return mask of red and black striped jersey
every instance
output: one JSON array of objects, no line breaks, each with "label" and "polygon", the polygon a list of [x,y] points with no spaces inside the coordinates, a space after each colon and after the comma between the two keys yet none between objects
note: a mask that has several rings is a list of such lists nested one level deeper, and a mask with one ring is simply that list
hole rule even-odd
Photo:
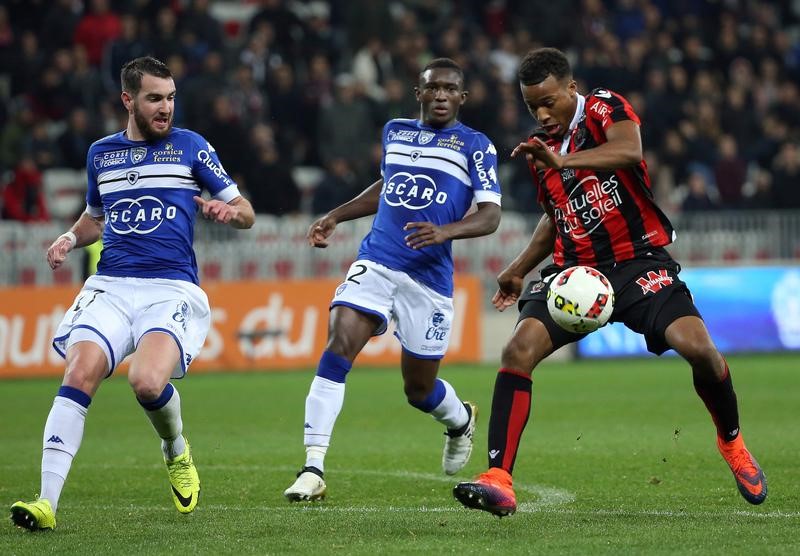
[{"label": "red and black striped jersey", "polygon": [[[636,257],[655,247],[667,245],[673,241],[674,230],[669,220],[654,202],[646,164],[643,159],[635,166],[608,171],[577,169],[553,169],[537,170],[531,163],[530,168],[538,188],[538,201],[552,206],[557,232],[553,255],[554,263],[560,266],[584,265],[593,266],[604,266]],[[548,145],[551,150],[564,154],[593,148],[607,142],[606,131],[616,122],[627,120],[640,124],[640,119],[625,98],[607,89],[597,88],[584,98],[578,98],[578,123],[565,137],[563,141],[550,138],[541,130],[535,130],[531,137],[537,136]]]}]

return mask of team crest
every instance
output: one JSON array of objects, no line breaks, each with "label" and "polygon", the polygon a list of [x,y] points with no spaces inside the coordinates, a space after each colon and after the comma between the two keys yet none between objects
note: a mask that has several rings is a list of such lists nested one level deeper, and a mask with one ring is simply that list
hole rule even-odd
[{"label": "team crest", "polygon": [[412,162],[416,162],[420,157],[422,155],[422,151],[416,150],[411,152],[410,157]]},{"label": "team crest", "polygon": [[135,147],[130,150],[130,157],[133,164],[137,164],[141,162],[146,157],[147,153],[147,147]]},{"label": "team crest", "polygon": [[189,305],[184,301],[179,301],[175,312],[172,316],[173,320],[181,325],[185,333],[187,327],[188,321],[191,316],[191,311]]},{"label": "team crest", "polygon": [[423,130],[420,133],[418,138],[419,144],[424,145],[430,143],[435,136],[435,133],[428,131]]},{"label": "team crest", "polygon": [[129,184],[133,185],[134,184],[138,181],[140,175],[138,171],[131,171],[127,173],[126,178]]},{"label": "team crest", "polygon": [[586,140],[587,136],[587,129],[584,127],[580,127],[575,133],[573,140],[574,147],[577,149],[581,148],[584,144]]}]

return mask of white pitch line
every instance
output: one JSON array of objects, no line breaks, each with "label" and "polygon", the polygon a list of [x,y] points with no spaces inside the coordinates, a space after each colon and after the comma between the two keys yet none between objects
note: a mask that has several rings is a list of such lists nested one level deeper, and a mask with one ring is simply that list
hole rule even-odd
[{"label": "white pitch line", "polygon": [[[544,485],[515,483],[516,492],[524,492],[537,496],[535,501],[519,502],[517,513],[540,513],[570,515],[595,515],[625,517],[666,517],[670,518],[747,517],[778,519],[800,519],[800,512],[769,511],[765,512],[738,510],[727,512],[687,512],[664,510],[610,510],[606,509],[582,510],[558,507],[575,501],[575,494],[567,490]],[[302,511],[332,513],[452,513],[465,511],[460,505],[407,507],[339,506],[321,502],[307,504],[247,505],[201,504],[201,508],[216,511]],[[436,474],[407,471],[391,471],[375,469],[337,469],[329,475],[364,475],[436,482],[455,483],[459,478]],[[208,464],[200,467],[217,471],[251,471],[262,472],[266,470],[292,473],[296,471],[296,467],[248,465]],[[150,511],[174,511],[171,506],[127,505],[77,505],[84,509],[111,510],[126,508]],[[161,469],[161,465],[86,464],[80,467],[94,469]],[[25,469],[29,466],[15,465],[0,465],[0,469]]]}]

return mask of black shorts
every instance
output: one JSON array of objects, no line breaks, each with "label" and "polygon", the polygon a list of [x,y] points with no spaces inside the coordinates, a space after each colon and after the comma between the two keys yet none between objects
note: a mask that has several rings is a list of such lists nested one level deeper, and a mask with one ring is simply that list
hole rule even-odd
[{"label": "black shorts", "polygon": [[[679,277],[680,266],[662,247],[645,255],[616,264],[610,267],[596,267],[611,281],[615,294],[615,305],[610,321],[623,323],[630,329],[645,336],[648,350],[659,355],[670,349],[664,335],[666,328],[677,319],[684,316],[701,316],[694,304],[689,289]],[[541,270],[541,278],[528,284],[520,298],[518,305],[520,313],[519,321],[533,317],[543,322],[549,333],[553,344],[556,349],[581,339],[587,335],[572,333],[562,328],[550,317],[546,304],[549,281],[564,268],[554,265],[550,265]]]}]

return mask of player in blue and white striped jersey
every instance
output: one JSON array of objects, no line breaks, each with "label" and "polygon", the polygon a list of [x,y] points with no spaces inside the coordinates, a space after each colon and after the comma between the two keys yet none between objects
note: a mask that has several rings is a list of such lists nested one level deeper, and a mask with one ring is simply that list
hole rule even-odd
[{"label": "player in blue and white striped jersey", "polygon": [[[204,343],[211,322],[207,297],[198,285],[197,268],[193,247],[194,223],[199,208],[204,217],[239,228],[250,228],[255,220],[252,207],[226,173],[211,145],[195,132],[172,127],[176,89],[169,69],[160,61],[148,56],[130,61],[121,69],[122,101],[129,114],[127,129],[98,141],[90,147],[87,158],[88,181],[87,208],[70,230],[54,241],[46,255],[53,270],[62,264],[70,250],[94,243],[102,234],[104,246],[96,274],[88,279],[59,326],[53,344],[56,351],[66,359],[66,373],[45,424],[40,497],[32,502],[16,502],[10,510],[15,524],[33,530],[55,528],[55,514],[60,494],[82,437],[87,409],[102,380],[128,355],[132,354],[128,377],[135,394],[161,440],[174,503],[181,513],[191,512],[197,504],[200,484],[189,446],[182,434],[180,396],[169,380],[182,377]],[[211,201],[200,197],[204,189],[211,195]]]},{"label": "player in blue and white striped jersey", "polygon": [[[496,170],[496,150],[486,136],[457,121],[458,111],[467,98],[462,70],[452,59],[435,59],[422,70],[415,92],[421,108],[421,119],[393,119],[383,129],[384,155],[381,166],[382,177],[354,199],[338,207],[313,223],[307,236],[311,245],[323,248],[339,222],[375,214],[372,229],[362,242],[358,255],[331,302],[328,341],[306,400],[304,435],[306,462],[294,483],[283,493],[290,501],[315,500],[325,496],[324,461],[335,421],[343,404],[346,377],[354,360],[371,336],[384,333],[390,320],[396,324],[396,334],[402,345],[401,366],[407,400],[414,407],[429,414],[447,428],[442,464],[445,474],[456,474],[466,463],[471,453],[476,413],[475,405],[460,400],[452,386],[437,376],[441,359],[447,350],[453,318],[453,283],[452,240],[486,235],[495,231],[500,221],[500,191]],[[474,203],[478,210],[468,213]]]}]

